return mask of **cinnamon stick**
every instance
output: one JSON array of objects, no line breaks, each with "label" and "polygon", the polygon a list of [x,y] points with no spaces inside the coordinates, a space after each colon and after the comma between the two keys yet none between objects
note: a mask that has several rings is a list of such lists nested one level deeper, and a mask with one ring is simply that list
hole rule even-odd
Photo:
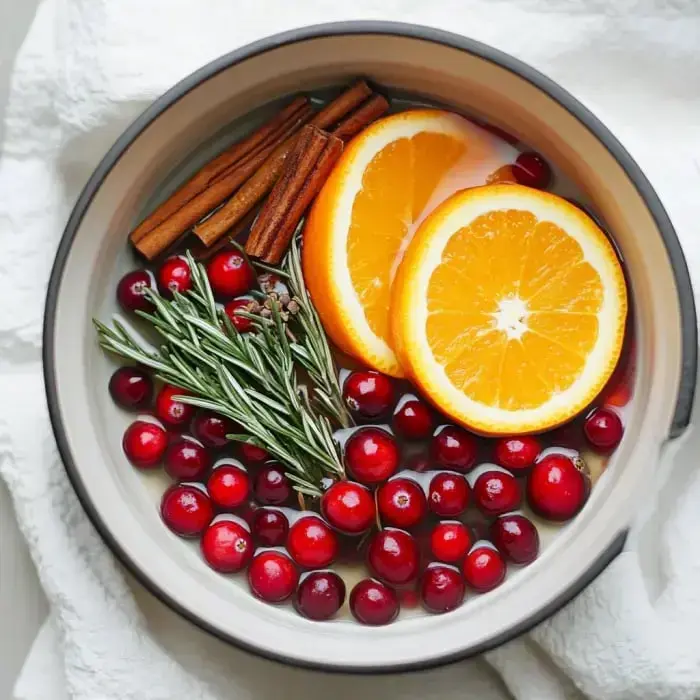
[{"label": "cinnamon stick", "polygon": [[254,208],[229,231],[227,235],[222,237],[213,245],[209,247],[204,246],[199,239],[193,236],[195,243],[190,247],[190,251],[194,258],[200,262],[206,262],[218,252],[231,244],[231,241],[239,237],[248,229],[255,219],[259,212],[259,208]]},{"label": "cinnamon stick", "polygon": [[385,97],[379,94],[374,94],[355,111],[342,121],[331,133],[338,138],[347,143],[352,138],[363,130],[371,123],[388,111],[389,104]]}]

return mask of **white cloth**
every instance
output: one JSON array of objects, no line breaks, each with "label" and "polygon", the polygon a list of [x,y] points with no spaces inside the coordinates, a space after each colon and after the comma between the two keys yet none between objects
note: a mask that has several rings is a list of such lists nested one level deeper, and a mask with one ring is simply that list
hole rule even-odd
[{"label": "white cloth", "polygon": [[[685,449],[658,504],[639,504],[647,522],[636,526],[625,553],[575,601],[533,633],[477,660],[400,678],[342,678],[286,668],[239,652],[192,628],[131,582],[109,553],[83,514],[60,466],[46,414],[40,370],[40,345],[44,291],[54,253],[70,208],[91,171],[116,136],[155,97],[192,70],[220,54],[269,33],[328,20],[382,18],[429,24],[475,37],[515,55],[551,76],[586,104],[621,138],[655,185],[676,226],[700,291],[700,3],[696,0],[429,0],[355,0],[351,3],[316,0],[44,0],[15,66],[0,173],[0,229],[3,255],[0,262],[0,470],[11,491],[20,525],[28,542],[51,607],[51,616],[36,642],[15,692],[20,700],[188,700],[292,698],[454,698],[560,700],[585,697],[603,700],[689,700],[700,697],[700,480],[696,437]],[[659,469],[660,482],[670,470]]]}]

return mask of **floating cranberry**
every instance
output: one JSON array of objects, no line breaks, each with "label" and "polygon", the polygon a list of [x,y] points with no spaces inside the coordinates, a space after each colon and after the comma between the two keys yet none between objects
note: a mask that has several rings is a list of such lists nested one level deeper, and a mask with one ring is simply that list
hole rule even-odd
[{"label": "floating cranberry", "polygon": [[180,484],[171,487],[164,492],[161,502],[161,517],[168,528],[176,534],[182,537],[196,537],[202,534],[210,523],[214,516],[212,505],[208,496],[196,486],[185,484]]},{"label": "floating cranberry", "polygon": [[434,461],[445,468],[466,472],[473,467],[477,457],[478,443],[474,436],[462,429],[455,426],[446,426],[433,437],[431,444],[431,454]]},{"label": "floating cranberry", "polygon": [[190,267],[184,258],[178,256],[174,256],[165,260],[159,269],[157,274],[158,286],[162,295],[168,298],[172,298],[176,292],[182,294],[191,288],[192,284]]},{"label": "floating cranberry", "polygon": [[302,616],[315,621],[327,620],[333,617],[343,605],[346,593],[345,585],[341,577],[330,571],[312,572],[301,581],[297,590],[294,603],[296,609]]},{"label": "floating cranberry", "polygon": [[154,308],[153,303],[146,297],[146,289],[153,289],[153,281],[150,273],[145,270],[135,270],[124,275],[119,282],[117,286],[117,299],[119,303],[125,311],[132,312],[138,311],[151,312]]},{"label": "floating cranberry", "polygon": [[362,624],[375,626],[388,624],[397,617],[399,609],[398,599],[395,591],[382,583],[371,579],[364,579],[357,583],[350,593],[349,604],[352,615]]},{"label": "floating cranberry", "polygon": [[239,251],[224,251],[217,254],[212,258],[207,267],[207,274],[214,293],[222,297],[235,297],[243,295],[252,288],[256,280],[254,270]]},{"label": "floating cranberry", "polygon": [[542,156],[535,152],[530,151],[519,154],[515,162],[512,166],[513,173],[519,184],[538,189],[546,189],[550,183],[552,176],[551,168],[547,162]]},{"label": "floating cranberry", "polygon": [[354,432],[345,444],[345,461],[351,475],[360,482],[367,484],[374,484],[383,482],[395,473],[399,464],[399,449],[393,436],[381,428],[367,427]]},{"label": "floating cranberry", "polygon": [[220,415],[211,411],[204,410],[200,410],[195,416],[192,422],[192,431],[195,437],[207,447],[215,449],[221,448],[228,444],[227,435],[238,431],[235,423],[226,417]]},{"label": "floating cranberry", "polygon": [[247,529],[236,521],[222,520],[210,525],[204,533],[201,542],[201,549],[204,559],[211,568],[220,573],[236,573],[246,567],[252,557],[254,548],[251,536]]},{"label": "floating cranberry", "polygon": [[395,400],[393,384],[388,377],[372,370],[356,371],[349,374],[343,385],[343,398],[351,412],[364,418],[376,418],[388,413]]},{"label": "floating cranberry", "polygon": [[255,556],[248,569],[248,579],[251,590],[255,596],[264,601],[272,603],[279,603],[289,598],[295,590],[299,579],[299,572],[296,566],[288,556],[276,551],[264,551]]},{"label": "floating cranberry", "polygon": [[463,563],[462,569],[464,578],[468,586],[478,592],[483,593],[494,589],[504,581],[506,576],[506,564],[500,553],[491,547],[485,545],[476,547],[469,552]]},{"label": "floating cranberry", "polygon": [[459,563],[464,559],[472,544],[472,537],[470,531],[467,526],[460,522],[441,522],[436,524],[431,533],[430,540],[430,546],[432,554],[437,560],[448,563]]},{"label": "floating cranberry", "polygon": [[505,468],[518,475],[523,473],[531,468],[542,449],[540,441],[536,438],[532,436],[516,437],[502,438],[497,441],[494,450],[496,463]]},{"label": "floating cranberry", "polygon": [[490,470],[479,475],[474,484],[472,492],[477,506],[481,512],[488,516],[497,516],[515,510],[520,506],[522,498],[520,485],[512,474],[497,470]]},{"label": "floating cranberry", "polygon": [[236,508],[243,504],[248,497],[250,490],[250,480],[246,471],[234,465],[223,464],[214,469],[207,482],[207,489],[213,502],[220,508],[228,510]]},{"label": "floating cranberry", "polygon": [[420,473],[433,469],[433,464],[428,454],[422,453],[415,453],[406,457],[405,465],[407,469]]},{"label": "floating cranberry", "polygon": [[233,325],[239,333],[247,333],[254,330],[253,321],[235,312],[239,311],[248,311],[252,301],[253,300],[244,298],[242,299],[235,299],[229,302],[225,305],[224,310]]},{"label": "floating cranberry", "polygon": [[261,469],[256,477],[254,491],[257,498],[262,504],[271,505],[279,505],[289,500],[292,492],[292,487],[281,466],[274,464],[270,464]]},{"label": "floating cranberry", "polygon": [[433,432],[434,424],[432,415],[430,409],[422,402],[415,399],[411,399],[402,404],[398,410],[394,413],[393,420],[393,426],[397,434],[407,440],[421,440],[429,438]]},{"label": "floating cranberry", "polygon": [[157,395],[155,405],[155,412],[157,417],[167,426],[173,428],[182,428],[190,422],[195,411],[194,407],[174,399],[175,396],[185,396],[189,394],[187,390],[177,387],[169,385],[165,385]]},{"label": "floating cranberry", "polygon": [[368,565],[374,576],[392,585],[402,585],[408,583],[416,578],[419,572],[419,552],[417,543],[414,537],[402,530],[390,528],[382,531],[373,536],[369,544],[368,553]]},{"label": "floating cranberry", "polygon": [[464,598],[465,590],[465,585],[460,573],[451,567],[443,565],[434,565],[427,568],[421,577],[420,588],[421,599],[425,609],[432,613],[444,613],[455,609],[460,606]]},{"label": "floating cranberry", "polygon": [[241,442],[239,445],[239,449],[241,457],[246,464],[256,464],[264,462],[270,459],[270,454],[264,449],[248,443]]},{"label": "floating cranberry", "polygon": [[149,405],[153,395],[153,383],[149,374],[138,367],[123,366],[118,368],[112,375],[109,382],[109,392],[115,403],[121,407],[128,410],[140,409]]},{"label": "floating cranberry", "polygon": [[536,528],[532,522],[524,516],[519,514],[511,514],[498,517],[490,527],[490,539],[500,552],[508,559],[517,564],[528,564],[535,560],[539,552],[539,536]]},{"label": "floating cranberry", "polygon": [[441,517],[451,517],[458,516],[466,510],[469,502],[470,486],[462,475],[444,472],[435,475],[430,482],[428,500],[429,506],[432,512]]},{"label": "floating cranberry", "polygon": [[376,512],[374,499],[366,487],[352,481],[340,481],[332,484],[324,493],[321,499],[321,510],[324,516],[332,526],[338,530],[347,534],[360,534],[370,528],[374,521]]},{"label": "floating cranberry", "polygon": [[122,442],[123,451],[132,465],[141,468],[151,468],[157,466],[165,453],[168,443],[168,437],[166,431],[159,425],[147,421],[137,420],[128,427],[124,434]]},{"label": "floating cranberry", "polygon": [[267,547],[284,546],[289,529],[289,523],[287,517],[280,510],[265,508],[261,508],[256,511],[252,520],[252,531],[254,539],[259,545]]},{"label": "floating cranberry", "polygon": [[198,481],[210,467],[211,459],[206,449],[199,443],[185,437],[172,440],[165,453],[164,464],[165,470],[174,480]]},{"label": "floating cranberry", "polygon": [[413,479],[398,478],[387,482],[378,489],[377,496],[377,508],[384,524],[402,528],[410,528],[420,523],[425,517],[427,513],[427,501],[422,488]]},{"label": "floating cranberry", "polygon": [[589,443],[595,448],[602,451],[609,451],[617,447],[623,436],[624,431],[622,422],[618,414],[608,408],[602,407],[594,410],[587,416],[584,425],[584,433]]},{"label": "floating cranberry", "polygon": [[311,569],[324,568],[330,565],[338,555],[338,543],[337,536],[324,521],[312,514],[299,519],[290,527],[287,542],[287,548],[294,561],[301,567]]},{"label": "floating cranberry", "polygon": [[527,480],[527,498],[530,506],[534,512],[546,519],[561,522],[571,519],[580,511],[588,497],[589,489],[588,479],[576,462],[567,456],[559,454],[552,454],[547,456],[535,465]]}]

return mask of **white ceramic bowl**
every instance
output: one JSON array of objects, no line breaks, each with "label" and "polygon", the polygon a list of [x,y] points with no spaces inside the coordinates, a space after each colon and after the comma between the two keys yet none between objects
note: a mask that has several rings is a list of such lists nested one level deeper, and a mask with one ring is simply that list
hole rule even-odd
[{"label": "white ceramic bowl", "polygon": [[[651,476],[665,442],[686,428],[695,385],[697,336],[693,298],[687,269],[674,231],[660,203],[641,171],[606,128],[567,92],[521,62],[472,40],[432,29],[391,23],[362,22],[319,26],[275,36],[226,55],[188,77],[155,102],[121,136],[97,168],[76,205],[60,245],[47,297],[44,352],[46,385],[53,425],[66,469],[89,516],[116,555],[158,597],[198,625],[227,640],[265,656],[295,664],[334,670],[380,672],[429,667],[491,648],[539,622],[584,588],[622,548],[627,526],[653,481]],[[252,598],[244,584],[211,572],[195,552],[161,525],[156,504],[162,486],[131,469],[122,453],[119,440],[128,418],[111,404],[106,387],[113,366],[97,344],[91,324],[92,317],[107,318],[113,311],[116,279],[134,264],[126,244],[126,233],[158,196],[171,189],[246,125],[230,124],[256,107],[297,91],[347,83],[358,75],[476,114],[511,132],[542,153],[595,204],[625,259],[635,313],[639,370],[625,438],[584,509],[534,564],[512,576],[495,592],[473,599],[449,615],[413,617],[382,628],[367,628],[346,620],[318,624]]]}]

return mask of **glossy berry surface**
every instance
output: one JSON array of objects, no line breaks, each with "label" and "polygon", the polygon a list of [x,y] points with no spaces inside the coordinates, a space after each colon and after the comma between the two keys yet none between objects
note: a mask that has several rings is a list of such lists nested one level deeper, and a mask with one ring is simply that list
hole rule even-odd
[{"label": "glossy berry surface", "polygon": [[248,498],[250,491],[250,479],[247,472],[237,466],[228,464],[222,464],[214,469],[207,482],[207,489],[214,504],[220,508],[229,510],[241,506]]},{"label": "glossy berry surface", "polygon": [[437,515],[443,517],[452,517],[457,516],[464,512],[468,506],[470,494],[470,487],[463,475],[446,472],[442,472],[435,475],[430,482],[428,500],[430,510]]},{"label": "glossy berry surface", "polygon": [[539,536],[536,528],[532,522],[524,516],[519,514],[502,515],[494,521],[489,529],[490,539],[505,558],[517,564],[528,564],[535,560],[539,552]]},{"label": "glossy berry surface", "polygon": [[436,560],[448,563],[459,563],[464,559],[472,544],[472,536],[468,527],[464,523],[447,521],[438,523],[434,527],[430,536],[430,548],[433,556]]},{"label": "glossy berry surface", "polygon": [[393,427],[396,433],[406,440],[423,440],[430,437],[434,428],[434,423],[431,411],[426,404],[421,401],[414,399],[410,399],[402,404],[395,412],[393,418]]},{"label": "glossy berry surface", "polygon": [[194,436],[207,447],[217,449],[224,447],[229,442],[225,435],[239,432],[234,422],[225,417],[210,411],[200,410],[194,417],[191,427]]},{"label": "glossy berry surface", "polygon": [[523,436],[521,437],[514,437],[502,438],[497,441],[494,450],[494,457],[497,464],[517,475],[525,472],[531,468],[541,451],[542,447],[540,442],[536,437],[530,436]]},{"label": "glossy berry surface", "polygon": [[334,561],[338,553],[338,541],[335,533],[322,519],[310,514],[299,519],[290,527],[287,542],[287,549],[295,562],[301,567],[311,569],[327,567]]},{"label": "glossy berry surface", "polygon": [[270,459],[270,454],[265,449],[246,443],[238,443],[238,449],[242,460],[247,464],[256,464],[264,462]]},{"label": "glossy berry surface", "polygon": [[161,517],[168,528],[177,535],[184,537],[196,537],[202,534],[210,523],[214,516],[212,505],[208,496],[196,486],[185,484],[180,484],[166,489],[161,501]]},{"label": "glossy berry surface", "polygon": [[366,418],[376,418],[387,414],[393,405],[395,398],[394,388],[392,382],[387,376],[373,370],[359,371],[350,372],[344,383],[342,391],[344,401],[348,408],[354,415]]},{"label": "glossy berry surface", "polygon": [[342,578],[333,572],[327,571],[312,572],[302,580],[297,589],[294,602],[295,609],[304,617],[315,621],[327,620],[333,617],[344,604],[346,593],[346,589]]},{"label": "glossy berry surface", "polygon": [[168,437],[166,431],[159,425],[146,421],[137,420],[128,427],[124,434],[122,442],[123,451],[131,464],[140,468],[152,468],[159,464],[165,453],[168,443]]},{"label": "glossy berry surface", "polygon": [[183,428],[190,423],[195,412],[195,408],[180,401],[174,399],[175,396],[186,396],[189,392],[183,389],[169,385],[164,385],[156,397],[155,408],[155,414],[167,427],[176,428]]},{"label": "glossy berry surface", "polygon": [[260,503],[268,505],[279,505],[288,501],[292,493],[292,487],[281,466],[274,464],[270,464],[260,469],[255,479],[254,491],[256,496]]},{"label": "glossy berry surface", "polygon": [[140,368],[128,366],[121,366],[112,375],[109,382],[109,393],[116,404],[125,409],[130,410],[145,408],[150,404],[153,393],[153,383],[149,374]]},{"label": "glossy berry surface", "polygon": [[587,417],[584,423],[584,433],[587,440],[594,448],[604,451],[610,451],[618,446],[623,436],[623,425],[621,420],[617,413],[608,408],[602,407],[594,410]]},{"label": "glossy berry surface", "polygon": [[172,298],[175,292],[182,294],[191,288],[192,284],[191,277],[191,271],[187,262],[184,258],[178,256],[174,256],[164,261],[158,270],[157,277],[159,290],[164,297],[168,298]]},{"label": "glossy berry surface", "polygon": [[518,155],[515,162],[512,166],[513,174],[519,184],[538,189],[546,189],[550,183],[552,178],[552,174],[550,166],[544,158],[536,152],[528,151]]},{"label": "glossy berry surface", "polygon": [[444,613],[455,609],[460,606],[464,598],[465,590],[465,585],[461,574],[453,568],[439,564],[428,567],[421,576],[420,587],[420,595],[423,606],[431,613]]},{"label": "glossy berry surface", "polygon": [[256,280],[253,270],[242,254],[237,251],[224,251],[215,255],[210,261],[207,267],[207,273],[213,292],[220,297],[235,297],[243,295],[252,288]]},{"label": "glossy berry surface", "polygon": [[252,520],[252,532],[255,542],[262,546],[268,547],[283,546],[286,541],[289,528],[289,523],[287,518],[283,512],[275,509],[267,508],[260,508],[254,514]]},{"label": "glossy berry surface", "polygon": [[376,513],[374,500],[368,489],[358,483],[347,481],[339,481],[332,484],[323,494],[321,500],[321,512],[331,525],[339,531],[349,534],[359,534],[366,531],[374,523]]},{"label": "glossy berry surface", "polygon": [[472,491],[474,502],[481,512],[488,516],[497,516],[518,509],[521,503],[522,497],[521,488],[519,483],[512,474],[497,470],[492,470],[481,473],[474,483]]},{"label": "glossy berry surface", "polygon": [[433,437],[431,443],[431,455],[435,463],[445,468],[465,472],[473,467],[477,457],[478,445],[476,438],[464,430],[455,426],[446,426]]},{"label": "glossy berry surface", "polygon": [[399,449],[395,439],[389,433],[382,429],[373,427],[366,427],[358,430],[352,434],[345,444],[345,463],[351,475],[358,481],[365,484],[374,484],[383,482],[395,473],[399,464]]},{"label": "glossy berry surface", "polygon": [[351,612],[357,621],[363,624],[375,626],[388,624],[394,620],[398,614],[399,604],[396,592],[381,582],[370,579],[364,579],[356,584],[350,593],[349,604]]},{"label": "glossy berry surface", "polygon": [[389,525],[401,528],[411,528],[423,521],[428,511],[426,498],[422,488],[413,479],[397,478],[383,484],[377,491],[377,504],[380,516],[384,525]]},{"label": "glossy berry surface", "polygon": [[248,311],[252,301],[253,300],[244,298],[245,299],[235,299],[229,302],[225,305],[224,310],[233,325],[239,333],[247,333],[254,330],[253,321],[237,313],[237,311]]},{"label": "glossy berry surface", "polygon": [[476,547],[468,553],[463,563],[462,572],[467,585],[474,590],[481,593],[487,592],[497,587],[506,579],[506,564],[501,554],[491,547],[484,545]]},{"label": "glossy berry surface", "polygon": [[572,518],[580,511],[587,499],[589,491],[589,483],[588,479],[572,459],[567,456],[558,454],[552,454],[547,456],[535,465],[528,478],[526,490],[528,502],[533,511],[542,517],[553,521],[562,522]]},{"label": "glossy berry surface", "polygon": [[176,480],[195,481],[200,480],[211,465],[211,459],[206,449],[199,443],[184,437],[171,441],[165,453],[164,462],[164,468],[167,474]]},{"label": "glossy berry surface", "polygon": [[399,529],[385,529],[373,536],[369,545],[367,559],[369,567],[374,576],[391,585],[400,585],[408,583],[416,578],[419,572],[419,552],[416,540],[409,534]]},{"label": "glossy berry surface", "polygon": [[120,305],[124,310],[129,312],[142,311],[148,312],[152,311],[154,307],[151,301],[145,296],[146,290],[153,287],[153,282],[149,273],[145,270],[135,270],[124,275],[120,280],[117,286],[117,299]]},{"label": "glossy berry surface", "polygon": [[299,578],[299,570],[291,559],[286,555],[276,551],[264,551],[255,556],[248,569],[248,580],[251,590],[255,596],[264,601],[274,603],[279,603],[289,598],[295,591]]},{"label": "glossy berry surface", "polygon": [[253,542],[249,531],[236,521],[222,520],[210,525],[203,534],[200,544],[203,557],[208,565],[213,569],[221,573],[236,573],[246,567],[252,558],[254,550]]}]

